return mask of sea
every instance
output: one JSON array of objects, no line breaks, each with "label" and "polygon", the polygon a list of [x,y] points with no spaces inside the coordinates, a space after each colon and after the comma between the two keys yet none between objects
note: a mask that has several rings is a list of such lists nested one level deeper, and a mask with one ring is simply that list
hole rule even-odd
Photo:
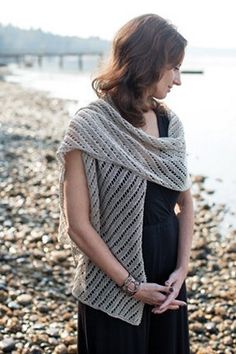
[{"label": "sea", "polygon": [[[165,100],[166,104],[179,116],[184,125],[187,147],[189,169],[191,174],[206,176],[205,187],[215,193],[209,193],[208,200],[211,205],[218,203],[226,205],[226,214],[224,220],[224,230],[236,227],[236,100],[236,92],[235,88],[236,76],[236,51],[229,52],[225,50],[211,51],[202,49],[197,51],[187,52],[181,70],[186,72],[203,72],[201,73],[182,73],[182,85],[174,87]],[[69,119],[75,110],[96,98],[91,86],[91,81],[99,70],[99,63],[97,58],[89,57],[83,59],[83,70],[78,69],[78,59],[74,57],[69,57],[65,59],[63,68],[59,68],[58,58],[44,58],[41,68],[36,62],[30,67],[11,65],[11,74],[6,76],[5,81],[18,83],[24,87],[45,91],[51,96],[71,100]]]}]

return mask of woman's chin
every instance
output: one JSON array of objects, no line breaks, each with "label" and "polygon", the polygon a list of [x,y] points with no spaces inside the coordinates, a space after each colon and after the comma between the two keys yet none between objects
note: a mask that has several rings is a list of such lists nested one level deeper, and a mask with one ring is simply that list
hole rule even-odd
[{"label": "woman's chin", "polygon": [[157,100],[161,100],[165,98],[166,98],[167,94],[168,93],[164,94],[159,94],[152,97],[156,98]]}]

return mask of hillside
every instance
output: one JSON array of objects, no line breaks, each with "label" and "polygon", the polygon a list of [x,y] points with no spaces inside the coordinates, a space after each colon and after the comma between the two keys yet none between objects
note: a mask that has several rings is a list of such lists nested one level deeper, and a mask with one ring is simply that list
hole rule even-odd
[{"label": "hillside", "polygon": [[89,53],[94,52],[107,52],[110,46],[110,42],[97,37],[81,38],[73,36],[62,36],[43,31],[40,29],[31,29],[29,30],[21,29],[12,25],[4,26],[0,24],[0,54],[25,53],[41,54],[46,53],[54,53],[58,54],[62,53],[85,52]]}]

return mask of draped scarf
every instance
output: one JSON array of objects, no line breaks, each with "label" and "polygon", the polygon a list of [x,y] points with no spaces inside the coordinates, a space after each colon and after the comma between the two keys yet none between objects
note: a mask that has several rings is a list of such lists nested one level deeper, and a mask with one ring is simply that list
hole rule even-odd
[{"label": "draped scarf", "polygon": [[76,149],[81,150],[88,185],[90,202],[90,221],[94,228],[123,266],[136,278],[141,281],[146,281],[142,252],[142,234],[143,212],[147,180],[151,181],[173,190],[184,191],[190,187],[191,183],[187,168],[186,155],[186,147],[183,127],[181,122],[174,112],[168,109],[167,114],[169,124],[167,137],[155,137],[148,134],[139,128],[135,127],[120,115],[111,102],[103,99],[99,99],[78,110],[69,123],[65,136],[58,149],[57,156],[61,168],[60,179],[60,216],[59,239],[64,242],[70,243],[76,264],[76,269],[72,292],[76,298],[94,308],[102,310],[111,316],[119,318],[134,325],[140,324],[144,304],[123,293],[120,288],[85,255],[70,238],[67,232],[68,227],[65,215],[63,187],[65,170],[65,162],[64,157],[67,152]]}]

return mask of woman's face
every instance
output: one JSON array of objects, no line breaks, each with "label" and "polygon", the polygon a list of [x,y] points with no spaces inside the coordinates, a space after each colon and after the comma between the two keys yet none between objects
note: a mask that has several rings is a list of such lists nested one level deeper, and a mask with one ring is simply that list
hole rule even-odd
[{"label": "woman's face", "polygon": [[161,78],[157,83],[154,90],[153,96],[158,99],[164,99],[171,90],[171,88],[175,85],[181,85],[180,69],[181,63],[180,64],[170,69],[166,69],[163,74]]}]

